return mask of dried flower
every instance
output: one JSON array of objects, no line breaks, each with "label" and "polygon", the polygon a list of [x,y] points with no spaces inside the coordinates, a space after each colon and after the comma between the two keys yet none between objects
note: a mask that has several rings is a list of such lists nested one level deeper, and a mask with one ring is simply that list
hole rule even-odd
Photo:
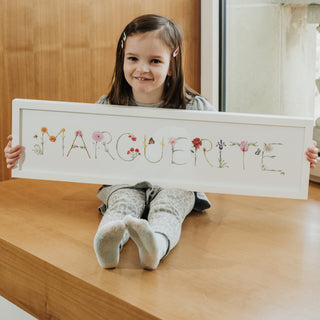
[{"label": "dried flower", "polygon": [[104,136],[102,132],[98,131],[94,131],[92,135],[92,139],[97,142],[101,142],[104,138]]},{"label": "dried flower", "polygon": [[249,148],[248,142],[246,141],[241,141],[240,144],[240,148],[242,152],[247,152]]},{"label": "dried flower", "polygon": [[168,142],[171,146],[173,150],[175,146],[176,145],[177,139],[172,137],[170,137],[168,141]]},{"label": "dried flower", "polygon": [[192,143],[195,148],[195,149],[199,149],[202,144],[202,142],[200,138],[194,138],[192,141]]},{"label": "dried flower", "polygon": [[265,152],[269,152],[272,151],[272,147],[271,144],[265,144],[264,148]]},{"label": "dried flower", "polygon": [[219,148],[219,150],[224,150],[222,149],[226,146],[225,142],[221,141],[223,140],[221,138],[220,141],[218,141],[217,145],[215,146]]}]

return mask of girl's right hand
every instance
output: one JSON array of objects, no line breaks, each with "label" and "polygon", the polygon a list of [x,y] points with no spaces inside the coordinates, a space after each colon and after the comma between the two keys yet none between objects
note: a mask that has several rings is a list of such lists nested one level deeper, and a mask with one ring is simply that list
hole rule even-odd
[{"label": "girl's right hand", "polygon": [[13,147],[12,146],[12,135],[9,135],[8,138],[8,143],[4,150],[6,160],[7,164],[7,168],[9,169],[13,168],[20,157],[21,152],[22,154],[22,149],[21,145],[17,145]]}]

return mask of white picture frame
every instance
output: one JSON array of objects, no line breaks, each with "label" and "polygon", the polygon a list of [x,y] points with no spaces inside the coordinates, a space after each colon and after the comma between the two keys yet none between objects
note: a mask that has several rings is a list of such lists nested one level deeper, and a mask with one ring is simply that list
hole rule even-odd
[{"label": "white picture frame", "polygon": [[83,103],[14,99],[13,104],[13,145],[19,144],[24,147],[24,152],[16,167],[12,171],[12,177],[104,184],[132,184],[145,181],[164,187],[175,187],[195,191],[260,196],[306,199],[308,195],[309,172],[310,166],[304,153],[312,141],[312,119],[278,116],[243,114],[117,106]]}]

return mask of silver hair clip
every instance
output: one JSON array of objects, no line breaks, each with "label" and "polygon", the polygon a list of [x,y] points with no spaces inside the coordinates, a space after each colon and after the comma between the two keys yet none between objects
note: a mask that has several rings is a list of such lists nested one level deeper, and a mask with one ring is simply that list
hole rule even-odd
[{"label": "silver hair clip", "polygon": [[179,48],[180,50],[179,46],[178,46],[173,53],[173,57],[175,58],[178,54],[179,52]]},{"label": "silver hair clip", "polygon": [[124,44],[126,40],[126,34],[124,31],[122,36],[121,43],[121,48],[123,49],[124,48]]}]

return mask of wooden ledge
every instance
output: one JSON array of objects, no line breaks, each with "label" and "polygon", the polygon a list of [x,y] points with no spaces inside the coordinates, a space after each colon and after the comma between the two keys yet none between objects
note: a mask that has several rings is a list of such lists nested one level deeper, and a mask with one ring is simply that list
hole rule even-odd
[{"label": "wooden ledge", "polygon": [[137,249],[131,240],[122,250],[118,269],[104,270],[98,265],[93,249],[93,240],[100,218],[97,207],[101,204],[96,197],[97,185],[16,179],[0,183],[0,294],[39,319],[176,319],[290,319],[294,318],[311,319],[316,318],[320,312],[320,307],[314,294],[320,291],[320,235],[320,185],[311,183],[309,201],[209,194],[209,198],[214,204],[213,208],[202,214],[191,214],[185,221],[180,243],[160,265],[156,271],[144,271],[140,266]]}]

